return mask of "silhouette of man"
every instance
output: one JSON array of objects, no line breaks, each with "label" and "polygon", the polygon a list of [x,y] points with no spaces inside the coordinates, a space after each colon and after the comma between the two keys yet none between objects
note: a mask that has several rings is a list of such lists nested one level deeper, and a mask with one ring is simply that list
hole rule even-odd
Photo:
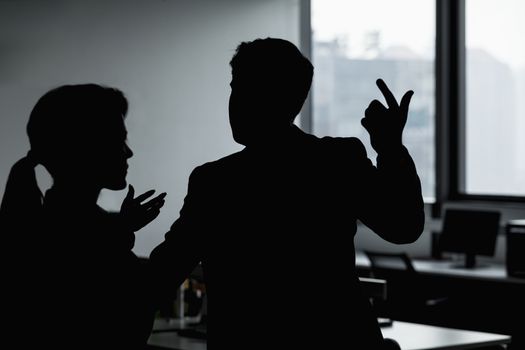
[{"label": "silhouette of man", "polygon": [[266,38],[240,44],[231,62],[232,74],[229,113],[233,139],[246,147],[241,151],[198,167],[190,175],[188,192],[179,217],[165,236],[165,241],[154,249],[149,258],[164,284],[160,298],[172,298],[180,284],[198,263],[202,263],[208,298],[208,343],[211,348],[226,349],[314,348],[379,349],[383,346],[382,336],[368,300],[361,290],[355,268],[354,236],[358,219],[387,241],[400,244],[414,242],[421,234],[424,222],[423,203],[419,179],[411,157],[401,141],[412,91],[406,92],[399,105],[383,81],[378,79],[377,84],[386,99],[388,108],[375,99],[367,108],[362,123],[370,134],[372,146],[378,153],[377,168],[368,160],[364,145],[356,138],[318,138],[303,132],[292,123],[307,97],[313,74],[313,66],[292,43],[280,39]]}]

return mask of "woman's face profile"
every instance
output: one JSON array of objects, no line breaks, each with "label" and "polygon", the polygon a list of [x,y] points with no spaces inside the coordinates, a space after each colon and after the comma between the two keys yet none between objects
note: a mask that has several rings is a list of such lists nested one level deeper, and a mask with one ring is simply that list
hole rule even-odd
[{"label": "woman's face profile", "polygon": [[133,156],[133,153],[127,143],[127,131],[125,125],[123,116],[117,115],[112,118],[116,121],[115,127],[113,135],[108,135],[109,137],[104,141],[105,145],[100,155],[101,160],[100,165],[102,183],[101,184],[103,188],[114,190],[119,190],[123,189],[127,186],[126,175],[127,177],[128,164],[127,160]]},{"label": "woman's face profile", "polygon": [[81,173],[85,174],[83,181],[89,183],[95,187],[113,190],[121,190],[127,187],[126,175],[127,177],[128,164],[127,160],[134,155],[127,143],[127,131],[124,122],[123,116],[112,114],[103,119],[108,122],[100,127],[100,132],[92,136],[92,140],[88,143],[80,156],[80,163]]}]

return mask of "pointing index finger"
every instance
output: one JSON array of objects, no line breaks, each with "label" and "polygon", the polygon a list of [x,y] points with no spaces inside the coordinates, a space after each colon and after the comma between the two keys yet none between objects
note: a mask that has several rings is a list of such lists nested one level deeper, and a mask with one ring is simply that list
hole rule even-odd
[{"label": "pointing index finger", "polygon": [[377,79],[376,84],[382,93],[386,100],[387,104],[389,108],[397,108],[399,107],[397,102],[395,98],[390,90],[386,84],[382,79]]}]

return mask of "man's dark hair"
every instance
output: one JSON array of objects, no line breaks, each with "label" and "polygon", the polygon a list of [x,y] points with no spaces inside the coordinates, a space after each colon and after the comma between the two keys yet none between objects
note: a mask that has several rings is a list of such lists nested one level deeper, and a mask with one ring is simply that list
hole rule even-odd
[{"label": "man's dark hair", "polygon": [[249,82],[248,85],[261,90],[262,96],[271,98],[282,110],[287,115],[293,120],[300,111],[308,94],[311,85],[313,74],[313,66],[294,44],[286,40],[274,38],[267,38],[241,43],[238,47],[230,63],[234,80],[238,79],[244,82]]}]

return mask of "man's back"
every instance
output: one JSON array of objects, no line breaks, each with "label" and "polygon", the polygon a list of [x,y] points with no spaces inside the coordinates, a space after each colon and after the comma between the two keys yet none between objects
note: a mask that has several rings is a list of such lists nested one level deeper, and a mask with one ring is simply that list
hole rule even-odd
[{"label": "man's back", "polygon": [[[186,249],[196,251],[203,264],[209,303],[209,340],[212,345],[215,339],[227,339],[229,348],[250,346],[255,342],[263,347],[288,345],[316,345],[355,343],[359,336],[371,341],[380,337],[366,300],[361,295],[355,270],[353,237],[355,232],[359,202],[366,193],[366,174],[372,167],[358,139],[319,139],[293,128],[286,139],[266,149],[247,149],[218,161],[197,168],[190,179],[190,187],[183,212],[165,238],[187,245]],[[198,219],[192,220],[193,212],[198,213]]]}]

